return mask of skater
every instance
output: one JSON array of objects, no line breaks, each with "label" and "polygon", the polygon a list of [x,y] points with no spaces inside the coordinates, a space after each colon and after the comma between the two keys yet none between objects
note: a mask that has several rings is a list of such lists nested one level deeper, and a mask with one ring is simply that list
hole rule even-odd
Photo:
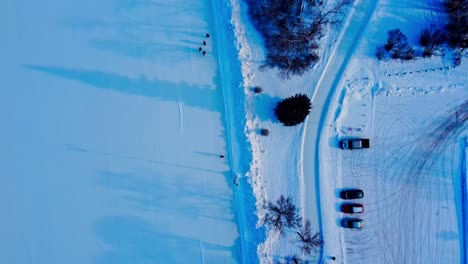
[{"label": "skater", "polygon": [[206,33],[206,38],[209,38],[210,36],[210,34]]},{"label": "skater", "polygon": [[332,260],[336,260],[336,259],[333,255],[331,258]]},{"label": "skater", "polygon": [[200,47],[198,48],[199,52],[202,51],[202,48]]},{"label": "skater", "polygon": [[224,155],[219,155],[220,158],[224,158]]},{"label": "skater", "polygon": [[202,55],[203,54],[204,57],[206,55],[206,51],[203,51]]},{"label": "skater", "polygon": [[203,45],[207,46],[206,45],[206,41],[203,41]]}]

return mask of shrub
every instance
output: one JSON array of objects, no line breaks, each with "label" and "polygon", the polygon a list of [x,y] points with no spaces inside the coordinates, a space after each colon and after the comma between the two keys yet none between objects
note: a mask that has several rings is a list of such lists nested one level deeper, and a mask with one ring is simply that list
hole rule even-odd
[{"label": "shrub", "polygon": [[262,88],[257,86],[252,89],[254,93],[258,93],[257,94],[262,92]]},{"label": "shrub", "polygon": [[295,228],[301,226],[301,218],[298,213],[298,209],[296,207],[292,202],[292,197],[285,198],[282,194],[279,199],[275,202],[277,203],[268,202],[267,208],[267,212],[265,216],[264,223],[271,226],[271,227],[282,235],[284,235],[284,228]]},{"label": "shrub", "polygon": [[274,114],[283,125],[288,126],[294,126],[302,123],[310,112],[311,106],[311,101],[306,95],[302,94],[297,94],[278,103],[274,110]]},{"label": "shrub", "polygon": [[268,136],[269,134],[269,130],[264,128],[263,128],[259,130],[260,134],[260,135],[264,136]]}]

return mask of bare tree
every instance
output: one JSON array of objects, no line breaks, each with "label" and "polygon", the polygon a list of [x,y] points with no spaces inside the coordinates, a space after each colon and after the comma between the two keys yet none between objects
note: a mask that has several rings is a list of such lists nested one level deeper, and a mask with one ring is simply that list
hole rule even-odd
[{"label": "bare tree", "polygon": [[319,61],[319,40],[324,34],[325,25],[340,23],[345,6],[349,4],[351,0],[340,0],[328,9],[326,6],[321,4],[322,1],[308,0],[245,0],[249,6],[249,15],[254,25],[261,34],[263,38],[267,52],[265,63],[261,68],[278,68],[280,77],[287,79],[294,75],[301,76]]},{"label": "bare tree", "polygon": [[463,49],[468,47],[468,0],[445,0],[445,9],[448,14],[448,23],[446,27],[449,34],[449,44],[453,47],[458,47]]},{"label": "bare tree", "polygon": [[317,20],[318,23],[323,25],[330,24],[336,24],[341,22],[341,17],[343,14],[345,7],[351,3],[351,0],[340,0],[333,6],[329,9],[320,13],[320,15]]},{"label": "bare tree", "polygon": [[388,38],[386,43],[384,46],[385,50],[390,52],[391,50],[396,49],[400,49],[401,46],[403,46],[407,45],[407,37],[399,30],[401,29],[392,29],[394,30],[389,30],[387,33]]},{"label": "bare tree", "polygon": [[396,59],[400,59],[409,60],[413,59],[415,55],[415,51],[413,47],[408,44],[407,37],[398,29],[394,29],[387,32],[388,37],[386,43],[382,46],[377,48],[377,52],[376,54],[379,59],[387,57],[386,54],[390,55],[391,58]]},{"label": "bare tree", "polygon": [[303,253],[309,255],[313,252],[319,252],[321,245],[322,247],[323,241],[319,232],[312,234],[310,220],[307,219],[305,224],[300,230],[296,232],[298,236],[298,241],[296,241],[300,243],[300,246],[299,246]]},{"label": "bare tree", "polygon": [[284,228],[297,228],[301,227],[301,217],[299,216],[297,207],[293,203],[291,197],[285,198],[282,194],[279,199],[275,203],[269,202],[266,207],[267,211],[263,223],[271,226],[271,227],[282,235],[284,235]]}]

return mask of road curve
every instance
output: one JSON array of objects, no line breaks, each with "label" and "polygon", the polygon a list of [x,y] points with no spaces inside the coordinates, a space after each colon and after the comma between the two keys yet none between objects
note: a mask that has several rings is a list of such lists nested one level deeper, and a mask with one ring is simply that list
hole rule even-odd
[{"label": "road curve", "polygon": [[[320,227],[320,232],[325,235],[324,240],[327,245],[342,245],[343,242],[339,234],[332,236],[327,236],[322,223],[325,222],[322,214],[321,203],[324,199],[335,199],[334,194],[334,188],[329,190],[324,190],[319,187],[324,186],[330,187],[329,184],[321,185],[320,170],[319,165],[319,143],[321,139],[321,133],[329,113],[330,106],[336,95],[337,87],[358,44],[377,4],[377,0],[361,0],[354,3],[344,24],[343,29],[318,81],[312,97],[312,103],[313,107],[304,129],[302,141],[302,184],[301,188],[303,213],[305,217],[311,219],[312,225]],[[322,258],[329,255],[333,255],[341,259],[340,263],[344,262],[342,250],[335,248],[333,252],[322,252]],[[330,224],[336,224],[333,220]]]}]

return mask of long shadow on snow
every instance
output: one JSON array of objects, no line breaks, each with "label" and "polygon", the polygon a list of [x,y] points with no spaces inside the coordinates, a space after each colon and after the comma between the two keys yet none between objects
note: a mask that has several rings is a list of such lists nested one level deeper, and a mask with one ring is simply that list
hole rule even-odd
[{"label": "long shadow on snow", "polygon": [[184,82],[177,83],[173,83],[161,80],[153,80],[147,79],[144,75],[137,78],[133,78],[126,76],[107,72],[92,70],[75,69],[53,66],[25,65],[27,69],[45,73],[65,79],[78,81],[99,89],[114,91],[119,92],[124,94],[135,95],[153,98],[157,98],[168,101],[180,101],[189,106],[196,107],[204,110],[220,112],[222,106],[217,99],[219,93],[215,90],[205,87],[194,86]]},{"label": "long shadow on snow", "polygon": [[[127,208],[125,216],[115,215],[99,220],[95,226],[97,235],[110,248],[96,257],[97,263],[103,264],[126,263],[189,263],[200,262],[204,259],[210,261],[210,257],[218,259],[230,259],[237,246],[234,233],[231,237],[221,236],[216,231],[231,225],[235,225],[234,207],[230,194],[214,186],[207,186],[203,179],[191,177],[192,171],[185,169],[167,172],[165,167],[161,172],[153,167],[148,171],[143,171],[139,173],[126,173],[107,171],[98,172],[98,183],[118,198],[112,200],[120,208]],[[212,173],[211,177],[219,178],[223,174],[226,180],[227,172]]]},{"label": "long shadow on snow", "polygon": [[96,257],[96,263],[103,264],[120,264],[137,263],[141,264],[150,263],[196,263],[202,261],[203,255],[198,259],[194,259],[193,256],[202,254],[200,250],[211,251],[221,251],[228,252],[232,250],[229,247],[217,245],[181,236],[173,235],[157,231],[151,223],[136,217],[132,218],[115,216],[99,221],[95,227],[98,234],[104,243],[111,245],[111,248],[105,253]]}]

